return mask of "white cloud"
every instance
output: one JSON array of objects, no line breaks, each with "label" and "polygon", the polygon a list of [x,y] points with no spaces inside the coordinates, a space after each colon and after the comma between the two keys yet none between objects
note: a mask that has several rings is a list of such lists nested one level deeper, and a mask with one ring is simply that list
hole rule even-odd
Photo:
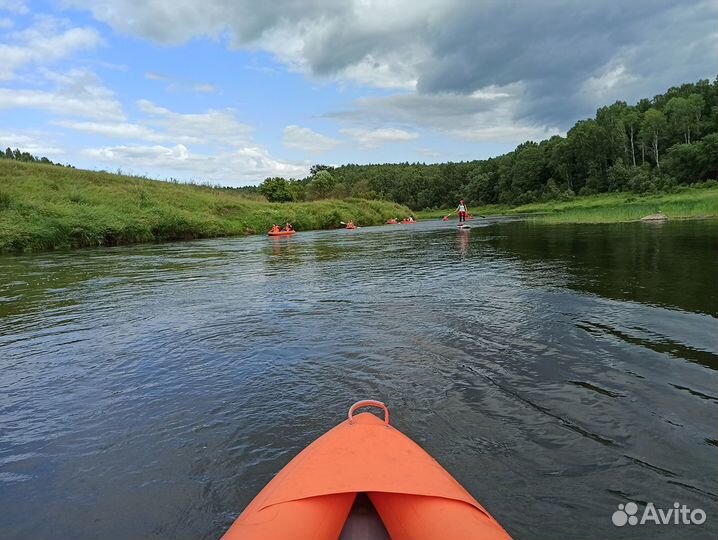
[{"label": "white cloud", "polygon": [[362,146],[366,148],[374,148],[382,144],[392,142],[404,142],[416,139],[420,136],[418,133],[406,131],[401,129],[391,128],[363,129],[365,128],[344,128],[339,130],[344,134],[349,136]]},{"label": "white cloud", "polygon": [[171,138],[177,139],[184,137],[198,144],[217,143],[222,145],[239,146],[246,145],[251,139],[252,127],[238,121],[235,113],[232,109],[212,110],[202,113],[181,114],[159,106],[147,100],[138,100],[138,109],[151,116],[144,123],[164,132]]},{"label": "white cloud", "polygon": [[318,133],[309,128],[301,127],[297,125],[288,125],[283,132],[283,143],[285,147],[316,154],[331,150],[338,146],[341,142],[337,140]]},{"label": "white cloud", "polygon": [[189,83],[180,81],[166,75],[157,72],[149,71],[144,74],[145,79],[156,81],[161,81],[167,83],[166,88],[169,91],[189,91],[197,93],[214,93],[218,90],[215,85],[208,83]]},{"label": "white cloud", "polygon": [[0,11],[6,11],[17,14],[25,14],[29,12],[26,0],[0,0]]},{"label": "white cloud", "polygon": [[14,78],[17,70],[35,65],[45,65],[70,56],[79,50],[96,48],[101,42],[100,34],[93,28],[72,28],[64,29],[62,23],[53,18],[45,17],[37,17],[34,26],[21,31],[15,32],[9,35],[9,43],[0,43],[0,79],[8,80]]},{"label": "white cloud", "polygon": [[[123,144],[101,146],[82,150],[82,156],[98,163],[105,163],[120,167],[124,170],[157,177],[173,176],[183,179],[196,179],[230,185],[238,185],[249,182],[256,183],[268,176],[303,177],[308,174],[308,164],[284,161],[275,158],[265,149],[256,145],[251,138],[251,127],[238,121],[233,110],[227,109],[218,111],[212,110],[201,113],[179,113],[146,100],[140,100],[137,104],[142,116],[133,122],[57,120],[53,124],[66,128],[102,137],[119,139]],[[202,145],[208,148],[198,150]]]},{"label": "white cloud", "polygon": [[145,72],[144,77],[149,80],[153,80],[166,81],[170,78],[166,76],[159,73],[148,71],[149,72]]},{"label": "white cloud", "polygon": [[138,108],[143,112],[150,115],[164,115],[172,113],[169,109],[158,106],[148,100],[144,99],[139,99],[137,103]]},{"label": "white cloud", "polygon": [[605,102],[618,93],[620,95],[621,89],[633,84],[638,78],[627,72],[625,65],[621,63],[611,65],[607,66],[600,72],[595,75],[590,77],[583,83],[581,91],[584,95],[590,95],[591,101],[599,103]]},{"label": "white cloud", "polygon": [[438,151],[430,148],[420,148],[419,150],[418,148],[418,153],[426,157],[432,158],[436,158],[440,156],[441,154],[442,153]]},{"label": "white cloud", "polygon": [[216,86],[208,83],[196,83],[191,86],[191,90],[195,92],[202,93],[215,93],[217,90]]},{"label": "white cloud", "polygon": [[70,129],[101,136],[123,139],[129,141],[162,142],[202,145],[212,144],[221,147],[230,147],[245,146],[251,143],[252,127],[237,120],[235,112],[231,109],[211,110],[201,113],[182,114],[157,105],[147,100],[139,100],[137,104],[139,111],[145,115],[133,122],[63,120],[53,122],[57,125]]},{"label": "white cloud", "polygon": [[179,144],[171,147],[159,145],[145,146],[117,146],[86,149],[84,155],[96,161],[122,167],[126,171],[153,176],[177,176],[182,178],[221,183],[225,185],[240,185],[257,182],[269,176],[302,177],[308,174],[309,165],[305,163],[291,163],[275,159],[264,149],[254,146],[244,147],[225,152],[208,154],[194,152],[184,145]]},{"label": "white cloud", "polygon": [[0,109],[16,109],[25,108],[40,109],[55,114],[64,116],[69,115],[121,120],[125,117],[118,103],[106,96],[89,94],[85,96],[75,96],[52,92],[36,90],[0,88]]},{"label": "white cloud", "polygon": [[96,122],[62,121],[55,121],[54,124],[65,128],[83,132],[99,136],[119,138],[127,140],[141,140],[155,142],[160,142],[167,141],[169,137],[159,133],[145,126],[138,124],[122,122]]},{"label": "white cloud", "polygon": [[116,99],[112,91],[101,85],[94,73],[84,70],[72,70],[65,73],[45,72],[45,77],[56,84],[56,88],[51,91],[45,90],[0,88],[0,109],[9,109],[28,108],[44,110],[57,115],[66,116],[76,116],[110,120],[125,120],[125,115],[120,104]]},{"label": "white cloud", "polygon": [[36,156],[40,157],[44,156],[49,157],[61,156],[64,152],[61,148],[48,143],[48,134],[31,135],[20,133],[4,132],[0,132],[0,151],[4,151],[5,148],[18,149],[28,152]]},{"label": "white cloud", "polygon": [[474,128],[453,130],[450,133],[467,139],[494,142],[500,142],[518,145],[523,142],[531,140],[538,141],[549,138],[552,136],[561,134],[557,128],[550,129],[545,127],[508,124],[510,125],[487,127],[478,127]]},{"label": "white cloud", "polygon": [[184,163],[189,162],[190,152],[186,146],[180,144],[173,147],[167,147],[159,145],[149,146],[126,146],[106,147],[91,149],[86,149],[84,153],[102,161],[113,162],[123,162],[128,166],[165,166],[170,165],[174,169],[184,169]]}]

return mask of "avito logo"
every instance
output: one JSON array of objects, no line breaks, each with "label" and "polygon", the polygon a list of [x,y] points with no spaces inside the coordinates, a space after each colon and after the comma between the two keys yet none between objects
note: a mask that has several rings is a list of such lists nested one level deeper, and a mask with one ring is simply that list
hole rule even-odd
[{"label": "avito logo", "polygon": [[612,516],[612,521],[614,525],[621,527],[627,524],[632,526],[650,523],[658,525],[701,525],[707,520],[706,512],[701,509],[692,509],[675,501],[673,507],[666,510],[657,507],[651,501],[647,504],[642,514],[639,519],[638,514],[639,509],[637,504],[633,502],[625,504],[619,504],[617,509]]}]

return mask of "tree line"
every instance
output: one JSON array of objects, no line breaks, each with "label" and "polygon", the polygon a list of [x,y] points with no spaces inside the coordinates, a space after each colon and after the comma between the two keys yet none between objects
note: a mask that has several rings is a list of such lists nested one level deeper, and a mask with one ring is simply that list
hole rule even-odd
[{"label": "tree line", "polygon": [[[0,159],[20,161],[23,162],[40,163],[59,166],[65,166],[61,164],[53,162],[46,157],[37,157],[26,151],[22,151],[17,148],[13,150],[8,147],[3,153],[0,149]],[[69,164],[68,167],[72,167]]]},{"label": "tree line", "polygon": [[408,163],[364,165],[350,164],[334,167],[323,165],[312,166],[309,177],[301,179],[268,178],[256,189],[271,201],[293,201],[351,197],[392,200],[415,209],[441,208],[454,205],[460,197],[472,205],[500,203],[514,205],[608,192],[666,192],[680,186],[718,178],[718,76],[712,82],[706,79],[672,88],[652,99],[642,99],[632,106],[622,101],[598,109],[594,118],[578,121],[566,134],[538,142],[528,141],[507,154],[484,160],[438,164]]}]

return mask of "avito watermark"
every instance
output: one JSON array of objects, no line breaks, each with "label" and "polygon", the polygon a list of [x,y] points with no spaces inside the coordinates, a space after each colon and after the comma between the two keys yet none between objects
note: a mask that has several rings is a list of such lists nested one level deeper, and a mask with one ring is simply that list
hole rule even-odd
[{"label": "avito watermark", "polygon": [[639,506],[634,502],[630,502],[625,504],[619,504],[617,509],[612,515],[612,521],[615,526],[654,524],[659,525],[701,525],[706,521],[707,517],[705,511],[699,508],[691,509],[684,504],[674,502],[672,508],[667,509],[657,508],[652,502],[648,502],[640,518],[638,515]]}]

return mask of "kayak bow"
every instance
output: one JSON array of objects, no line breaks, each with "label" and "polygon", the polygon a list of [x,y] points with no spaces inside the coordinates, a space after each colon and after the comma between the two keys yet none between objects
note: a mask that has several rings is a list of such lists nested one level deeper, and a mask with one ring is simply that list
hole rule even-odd
[{"label": "kayak bow", "polygon": [[[437,462],[419,446],[389,424],[389,411],[383,403],[371,400],[358,401],[350,408],[347,419],[317,439],[301,452],[274,477],[246,508],[223,537],[223,540],[479,540],[508,540],[510,536],[473,497]],[[369,413],[354,414],[357,409],[369,406],[378,407],[384,410],[384,421]]]}]

